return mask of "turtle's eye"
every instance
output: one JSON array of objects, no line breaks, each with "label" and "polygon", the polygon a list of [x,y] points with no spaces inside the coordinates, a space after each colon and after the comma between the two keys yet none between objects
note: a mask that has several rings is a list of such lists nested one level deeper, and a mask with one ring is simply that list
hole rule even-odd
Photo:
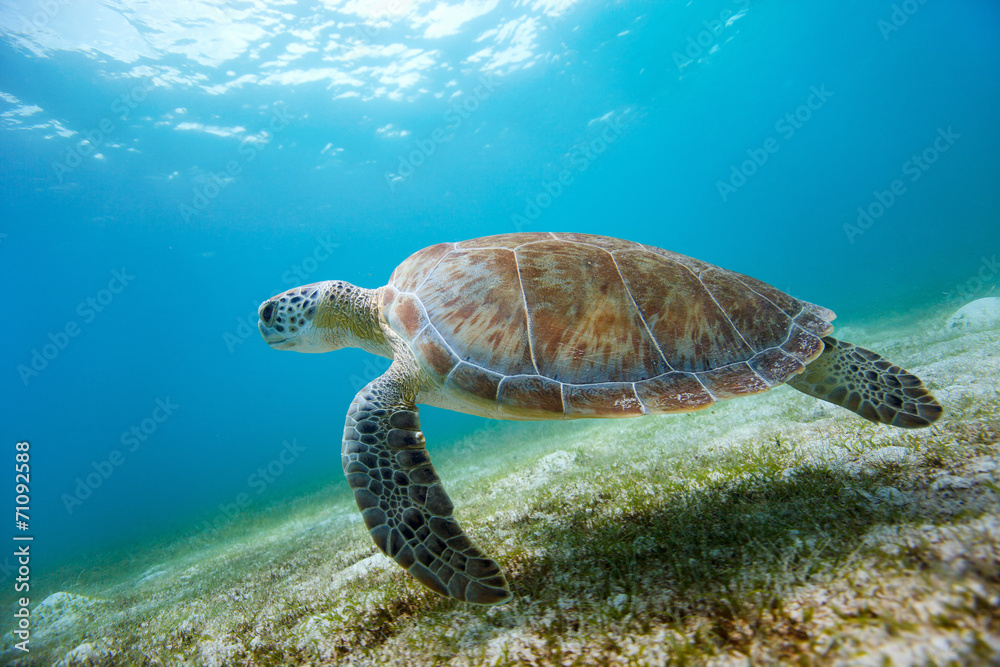
[{"label": "turtle's eye", "polygon": [[262,310],[260,314],[261,319],[267,324],[270,324],[274,310],[274,303],[268,303]]}]

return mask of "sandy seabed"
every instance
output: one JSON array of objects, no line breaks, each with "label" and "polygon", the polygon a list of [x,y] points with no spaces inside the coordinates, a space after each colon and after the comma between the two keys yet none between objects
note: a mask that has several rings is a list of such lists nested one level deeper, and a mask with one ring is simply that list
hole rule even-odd
[{"label": "sandy seabed", "polygon": [[139,551],[71,565],[35,583],[51,593],[33,609],[32,653],[17,652],[9,632],[0,643],[0,663],[14,665],[637,665],[1000,665],[1000,328],[995,301],[983,300],[957,320],[941,309],[839,326],[834,336],[872,349],[921,377],[945,407],[945,416],[931,428],[909,431],[879,426],[785,387],[688,415],[564,423],[501,423],[457,441],[429,447],[465,530],[505,568],[515,599],[502,606],[485,608],[444,600],[420,587],[374,548],[338,470],[328,489],[268,508],[211,532],[172,536]]}]

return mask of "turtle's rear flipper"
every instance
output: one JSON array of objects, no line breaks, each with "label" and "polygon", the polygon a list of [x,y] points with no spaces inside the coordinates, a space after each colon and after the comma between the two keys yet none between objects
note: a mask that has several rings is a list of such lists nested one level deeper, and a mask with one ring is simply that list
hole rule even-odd
[{"label": "turtle's rear flipper", "polygon": [[366,525],[377,546],[424,585],[441,595],[472,603],[493,604],[505,602],[511,597],[507,583],[498,565],[475,545],[452,516],[453,506],[431,464],[420,425],[416,406],[401,395],[400,388],[406,384],[397,377],[398,368],[395,362],[386,374],[372,382],[358,393],[349,410],[345,426],[342,454],[343,467]]},{"label": "turtle's rear flipper", "polygon": [[827,336],[823,338],[825,349],[818,358],[809,364],[803,373],[790,379],[787,384],[809,395],[846,408],[871,421],[906,428],[919,428],[929,426],[941,416],[942,408],[917,377],[871,351]]}]

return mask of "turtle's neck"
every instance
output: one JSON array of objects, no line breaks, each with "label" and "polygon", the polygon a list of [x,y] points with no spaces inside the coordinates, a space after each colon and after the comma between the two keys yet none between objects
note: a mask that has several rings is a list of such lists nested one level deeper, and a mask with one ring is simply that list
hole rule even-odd
[{"label": "turtle's neck", "polygon": [[381,295],[381,289],[368,289],[350,285],[350,290],[341,303],[345,316],[344,320],[348,325],[349,345],[386,358],[393,359],[393,351],[379,322],[380,318],[379,300]]}]

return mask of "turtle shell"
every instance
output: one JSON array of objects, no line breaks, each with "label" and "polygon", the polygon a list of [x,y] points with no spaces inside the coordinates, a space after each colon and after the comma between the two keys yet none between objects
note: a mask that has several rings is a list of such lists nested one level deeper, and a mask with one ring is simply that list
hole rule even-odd
[{"label": "turtle shell", "polygon": [[681,254],[616,238],[567,233],[517,233],[435,245],[413,254],[396,269],[380,298],[386,323],[411,346],[432,385],[472,411],[518,419],[626,416],[699,410],[723,399],[765,391],[799,373],[823,351],[822,337],[832,330],[833,312],[792,297],[760,281]]}]

